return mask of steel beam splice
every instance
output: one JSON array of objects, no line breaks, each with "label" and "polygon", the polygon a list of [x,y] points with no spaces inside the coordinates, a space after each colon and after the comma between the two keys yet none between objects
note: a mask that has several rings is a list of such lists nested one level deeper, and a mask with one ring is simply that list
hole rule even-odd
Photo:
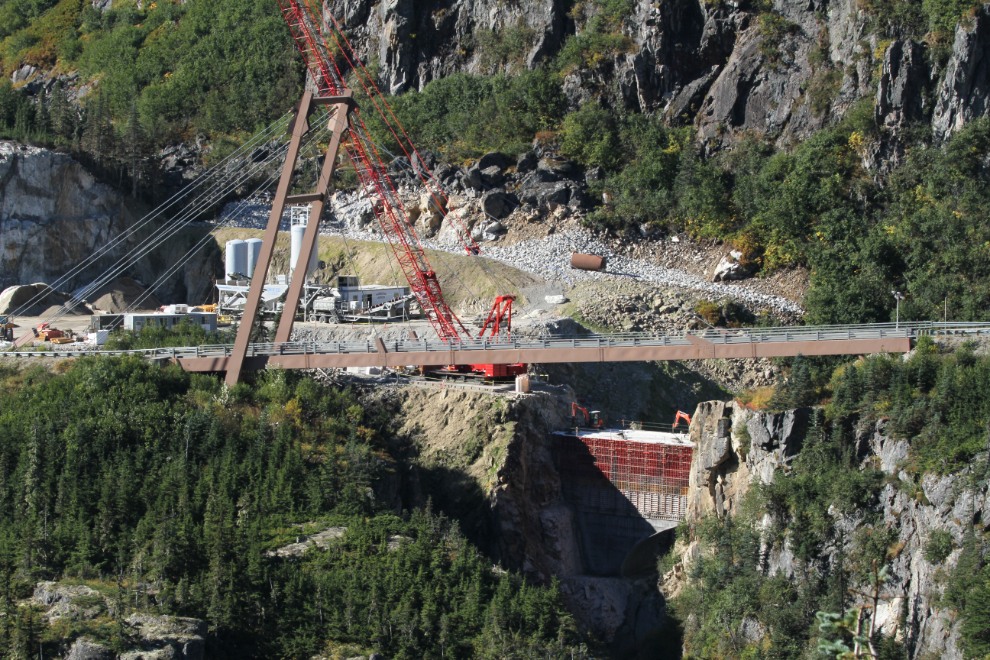
[{"label": "steel beam splice", "polygon": [[312,102],[315,106],[326,105],[333,105],[342,103],[346,103],[349,107],[350,111],[357,108],[357,104],[353,97],[351,90],[345,90],[343,94],[339,96],[315,97]]},{"label": "steel beam splice", "polygon": [[701,358],[715,358],[715,344],[689,333],[685,333],[685,337],[687,340],[698,348]]}]

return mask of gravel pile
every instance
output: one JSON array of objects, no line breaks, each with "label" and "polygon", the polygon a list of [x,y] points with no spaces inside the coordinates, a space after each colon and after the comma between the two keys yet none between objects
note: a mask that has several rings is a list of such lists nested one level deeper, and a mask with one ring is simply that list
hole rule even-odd
[{"label": "gravel pile", "polygon": [[[612,280],[628,278],[648,282],[663,287],[679,287],[701,292],[702,296],[715,300],[732,298],[753,307],[800,314],[804,312],[800,305],[784,298],[726,284],[712,283],[679,269],[666,268],[651,262],[618,255],[588,232],[581,230],[571,230],[544,238],[523,241],[507,247],[485,245],[482,252],[485,257],[499,261],[518,269],[540,277],[549,282],[573,285],[577,281],[593,279]],[[236,212],[236,203],[228,204],[217,223],[235,227],[264,228],[271,206],[261,199],[252,199],[246,209]],[[348,230],[344,222],[331,217],[321,224],[321,235],[342,235],[349,239],[376,242],[384,242],[381,232]],[[570,267],[570,257],[575,252],[604,256],[607,260],[607,272],[601,273],[577,270]],[[422,240],[422,244],[429,249],[463,255],[461,246]],[[283,217],[283,230],[288,230],[288,209]]]}]

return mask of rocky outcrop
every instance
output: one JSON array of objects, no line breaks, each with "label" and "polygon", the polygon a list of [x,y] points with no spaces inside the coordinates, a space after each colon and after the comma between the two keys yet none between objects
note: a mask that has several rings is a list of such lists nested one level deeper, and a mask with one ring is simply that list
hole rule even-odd
[{"label": "rocky outcrop", "polygon": [[[590,101],[645,112],[660,112],[671,124],[696,123],[699,138],[717,146],[728,143],[747,130],[785,138],[803,138],[841,118],[859,99],[876,96],[878,122],[889,131],[884,140],[895,140],[905,123],[930,121],[936,138],[942,141],[967,121],[988,113],[987,50],[989,46],[986,9],[959,23],[948,68],[941,70],[925,57],[923,44],[905,38],[886,45],[871,27],[871,15],[853,0],[833,0],[811,4],[779,0],[760,13],[745,3],[709,2],[654,3],[636,0],[630,14],[618,21],[627,45],[606,57],[596,56],[594,65],[572,67],[564,75],[564,91],[573,108]],[[403,0],[336,0],[330,9],[352,33],[363,60],[379,62],[383,87],[394,93],[423,87],[431,81],[457,72],[486,73],[536,67],[558,55],[568,36],[584,29],[600,6],[588,1],[571,12],[569,4],[548,0],[518,5],[475,0],[417,3]],[[875,75],[875,58],[882,58],[879,77]]]},{"label": "rocky outcrop", "polygon": [[48,608],[44,616],[51,625],[61,620],[83,621],[93,619],[106,612],[106,606],[102,595],[95,590],[85,585],[64,584],[56,582],[42,582],[37,584],[31,599],[32,603]]},{"label": "rocky outcrop", "polygon": [[885,52],[877,90],[875,115],[878,123],[895,133],[911,122],[921,121],[924,117],[925,107],[924,93],[928,83],[929,75],[923,46],[911,40],[893,42]]},{"label": "rocky outcrop", "polygon": [[[984,481],[973,484],[970,467],[950,476],[924,475],[921,481],[922,494],[913,494],[899,483],[901,466],[908,457],[908,441],[891,437],[884,419],[857,430],[857,450],[863,464],[877,464],[889,476],[880,494],[877,526],[897,530],[896,550],[892,555],[887,592],[895,595],[882,601],[878,609],[877,624],[887,635],[898,634],[912,658],[935,657],[962,660],[964,655],[958,646],[958,620],[940,599],[945,582],[940,576],[953,569],[961,553],[966,526],[990,516],[990,486]],[[700,404],[692,419],[691,436],[696,445],[692,464],[687,522],[699,522],[705,515],[737,513],[739,503],[749,489],[758,484],[772,482],[778,469],[784,469],[798,455],[816,414],[811,408],[772,413],[751,411],[737,404],[717,401]],[[836,552],[851,553],[856,530],[864,524],[862,514],[836,514],[835,527],[842,529],[846,545],[840,548],[833,541],[816,560],[827,566]],[[767,548],[766,572],[791,577],[798,566],[786,540],[782,546]],[[667,597],[675,596],[685,581],[686,567],[702,550],[696,542],[682,551],[682,562],[662,580]],[[944,562],[936,563],[925,557],[925,544],[934,532],[948,532],[954,547]],[[755,629],[756,620],[743,623]]]},{"label": "rocky outcrop", "polygon": [[208,630],[207,624],[201,620],[189,618],[135,613],[126,619],[129,630],[138,641],[137,648],[120,654],[119,660],[203,660],[205,651],[205,640]]},{"label": "rocky outcrop", "polygon": [[[81,165],[67,155],[10,142],[0,142],[0,288],[32,282],[60,282],[59,289],[72,290],[90,283],[153,232],[158,223],[140,224],[137,216],[110,187],[100,183]],[[158,296],[170,302],[202,303],[212,292],[211,276],[220,268],[219,248],[209,243],[180,269],[165,276],[156,291]],[[154,282],[181,259],[205,229],[185,230],[126,268],[123,273],[146,283]],[[108,250],[99,257],[93,256],[108,245]]]},{"label": "rocky outcrop", "polygon": [[94,642],[85,638],[80,638],[73,643],[65,660],[116,660],[116,654],[108,647]]},{"label": "rocky outcrop", "polygon": [[[543,388],[519,399],[450,389],[435,391],[407,388],[401,392],[401,428],[417,444],[421,455],[417,481],[430,482],[432,470],[442,477],[441,491],[433,493],[435,503],[442,497],[447,506],[460,507],[462,530],[489,551],[493,561],[505,569],[521,573],[530,581],[546,584],[557,578],[565,606],[572,612],[581,630],[589,630],[618,651],[632,647],[663,622],[664,602],[655,585],[655,579],[592,575],[584,564],[577,513],[564,497],[552,450],[551,431],[567,428],[573,393],[569,388]],[[480,489],[479,506],[465,511],[464,504]]]},{"label": "rocky outcrop", "polygon": [[939,139],[945,139],[975,117],[986,116],[990,107],[990,18],[985,4],[972,20],[964,20],[957,26],[951,58],[946,68],[944,79],[939,89],[932,121],[933,134]]}]

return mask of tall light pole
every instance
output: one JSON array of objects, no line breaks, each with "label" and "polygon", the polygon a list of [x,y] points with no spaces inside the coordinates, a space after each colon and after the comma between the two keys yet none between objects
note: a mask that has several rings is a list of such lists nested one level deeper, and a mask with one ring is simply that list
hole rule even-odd
[{"label": "tall light pole", "polygon": [[891,291],[896,301],[895,324],[895,329],[899,329],[899,301],[905,298],[902,293],[898,291]]}]

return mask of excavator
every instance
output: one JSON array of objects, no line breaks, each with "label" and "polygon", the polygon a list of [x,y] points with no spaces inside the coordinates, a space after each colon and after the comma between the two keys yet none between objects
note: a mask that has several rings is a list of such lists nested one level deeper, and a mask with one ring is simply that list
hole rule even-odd
[{"label": "excavator", "polygon": [[[596,410],[588,411],[585,407],[578,406],[576,402],[572,402],[572,413],[571,417],[572,423],[575,427],[601,429],[604,425],[604,418],[601,411]],[[580,416],[577,415],[578,411],[582,412],[584,416],[584,422],[582,425]]]}]

